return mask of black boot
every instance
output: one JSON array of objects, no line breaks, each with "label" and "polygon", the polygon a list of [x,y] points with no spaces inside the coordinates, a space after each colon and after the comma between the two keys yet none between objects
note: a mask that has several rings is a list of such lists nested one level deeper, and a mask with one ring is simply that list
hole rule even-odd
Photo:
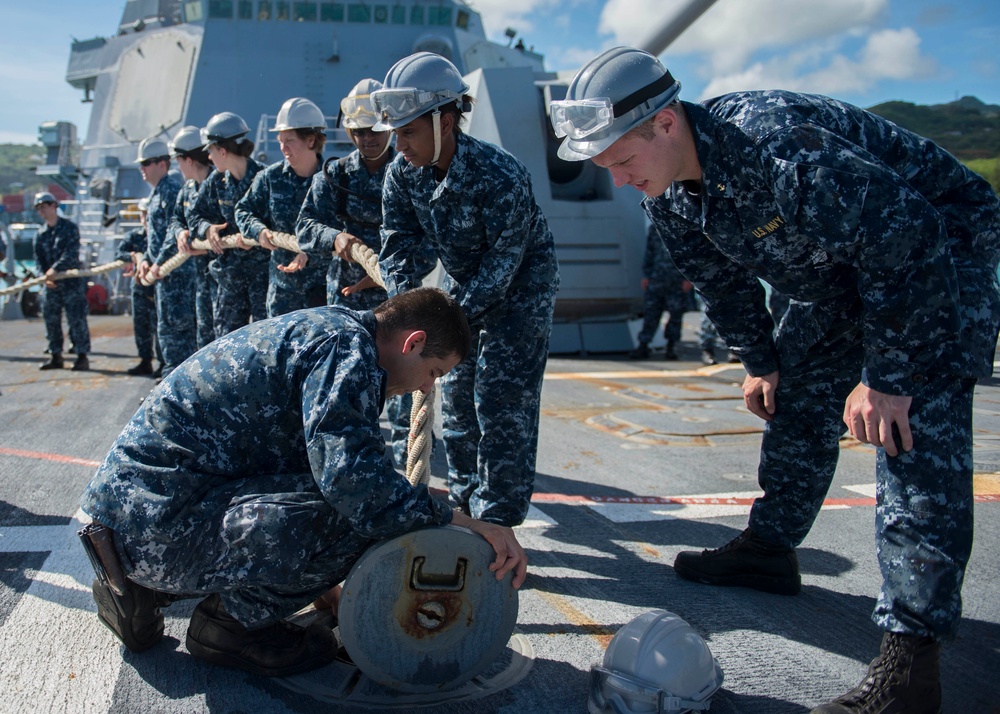
[{"label": "black boot", "polygon": [[332,630],[316,623],[304,628],[284,621],[262,628],[250,630],[226,612],[218,594],[213,594],[200,603],[193,612],[186,640],[187,649],[194,656],[214,664],[242,669],[261,676],[283,676],[315,669],[331,662],[337,656],[338,644]]},{"label": "black boot", "polygon": [[89,360],[86,354],[78,355],[72,368],[71,367],[72,371],[89,371]]},{"label": "black boot", "polygon": [[39,367],[40,370],[62,369],[64,366],[64,362],[61,353],[53,353],[50,358],[50,360]]},{"label": "black boot", "polygon": [[714,352],[711,348],[707,348],[702,351],[701,360],[705,365],[713,365],[717,364],[714,354]]},{"label": "black boot", "polygon": [[164,618],[160,609],[172,602],[167,594],[157,592],[126,579],[125,595],[119,597],[120,610],[109,587],[96,578],[92,586],[94,598],[98,607],[98,617],[130,651],[140,652],[150,648],[162,639],[164,628]]},{"label": "black boot", "polygon": [[154,371],[152,365],[152,361],[149,359],[142,359],[139,364],[127,370],[127,374],[134,376],[147,376],[152,375]]},{"label": "black boot", "polygon": [[679,358],[675,351],[675,347],[673,342],[669,341],[665,345],[664,361],[677,361]]},{"label": "black boot", "polygon": [[152,372],[151,376],[155,379],[162,379],[163,366],[162,361],[158,366],[156,370]]},{"label": "black boot", "polygon": [[638,343],[639,345],[627,355],[630,360],[639,360],[648,359],[651,354],[647,343]]},{"label": "black boot", "polygon": [[708,584],[726,586],[743,586],[774,594],[795,595],[801,590],[801,582],[795,550],[758,539],[748,527],[734,540],[718,549],[700,551],[685,551],[678,554],[674,564],[675,573],[685,579]]},{"label": "black boot", "polygon": [[879,656],[870,663],[867,674],[858,686],[834,701],[813,709],[811,714],[939,714],[941,710],[941,694],[939,664],[940,644],[931,638],[887,632],[883,638]]}]

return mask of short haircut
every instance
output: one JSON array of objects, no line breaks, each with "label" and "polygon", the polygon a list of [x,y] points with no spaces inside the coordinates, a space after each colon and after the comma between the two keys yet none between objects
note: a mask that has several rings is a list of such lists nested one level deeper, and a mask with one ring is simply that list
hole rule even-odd
[{"label": "short haircut", "polygon": [[196,162],[205,166],[209,166],[210,164],[208,153],[204,147],[186,151],[177,151],[177,158],[189,158]]},{"label": "short haircut", "polygon": [[374,309],[379,328],[389,332],[423,330],[427,335],[422,357],[445,359],[456,353],[461,361],[467,357],[471,348],[471,331],[463,310],[456,300],[437,288],[421,287],[394,296]]},{"label": "short haircut", "polygon": [[322,153],[327,139],[325,131],[317,128],[296,128],[294,130],[299,139],[305,142],[311,137],[315,139],[315,144],[312,149],[317,153]]}]

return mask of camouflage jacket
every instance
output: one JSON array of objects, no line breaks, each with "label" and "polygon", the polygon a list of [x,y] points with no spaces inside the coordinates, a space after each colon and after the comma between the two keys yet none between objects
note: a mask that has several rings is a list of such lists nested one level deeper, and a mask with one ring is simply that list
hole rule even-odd
[{"label": "camouflage jacket", "polygon": [[511,295],[525,305],[548,301],[558,288],[559,277],[552,235],[533,195],[531,176],[523,164],[505,150],[465,134],[459,134],[455,153],[443,181],[437,182],[434,167],[414,167],[398,155],[388,168],[383,189],[383,218],[380,266],[390,295],[418,286],[415,256],[425,238],[432,245],[449,277],[447,289],[459,302],[474,325],[488,312],[510,306]]},{"label": "camouflage jacket", "polygon": [[[192,212],[193,222],[192,233],[195,238],[204,239],[210,225],[226,223],[226,227],[221,231],[220,236],[235,234],[239,232],[235,214],[236,205],[250,188],[256,175],[264,169],[263,165],[251,158],[247,158],[247,172],[239,182],[235,181],[229,172],[214,172],[204,181],[199,189]],[[269,261],[269,251],[261,248],[253,248],[248,251],[237,249],[226,250],[221,257],[215,259],[226,263],[235,262],[242,264],[246,261],[265,262]],[[243,254],[235,258],[226,254]]]},{"label": "camouflage jacket", "polygon": [[312,472],[319,492],[359,535],[374,539],[389,538],[423,525],[444,525],[451,521],[451,508],[430,495],[425,486],[413,488],[388,460],[379,424],[388,375],[378,364],[375,314],[323,306],[260,321],[223,336],[182,364],[148,397],[117,440],[80,499],[86,513],[120,533],[153,533],[168,543],[186,528],[205,527],[196,521],[200,503],[214,492],[228,493],[250,475]]},{"label": "camouflage jacket", "polygon": [[181,184],[175,173],[171,172],[167,174],[159,181],[149,197],[149,203],[147,215],[147,226],[148,242],[145,260],[152,264],[162,265],[169,256],[165,254],[164,248]]},{"label": "camouflage jacket", "polygon": [[44,273],[52,267],[58,272],[81,268],[80,253],[80,234],[76,224],[60,216],[54,226],[47,227],[35,238],[34,249],[35,261],[39,272]]},{"label": "camouflage jacket", "polygon": [[179,190],[171,216],[166,239],[161,249],[161,255],[166,259],[174,256],[178,252],[177,243],[177,235],[183,230],[190,230],[189,240],[196,237],[194,230],[196,220],[193,213],[194,205],[202,185],[193,179],[187,179]]},{"label": "camouflage jacket", "polygon": [[699,187],[676,181],[663,196],[645,199],[644,206],[682,273],[693,282],[705,301],[708,315],[751,374],[759,376],[780,368],[759,277],[795,300],[842,306],[859,302],[866,359],[863,380],[877,391],[904,396],[928,369],[979,377],[991,374],[1000,302],[995,273],[1000,251],[1000,209],[990,185],[931,142],[863,110],[823,97],[778,91],[735,93],[699,105],[684,103],[704,177]]},{"label": "camouflage jacket", "polygon": [[[256,240],[265,228],[277,232],[295,234],[297,220],[304,200],[309,192],[313,177],[302,177],[295,173],[286,160],[267,166],[256,175],[248,191],[238,202],[234,212],[237,225],[244,236]],[[279,279],[287,278],[293,283],[315,273],[325,274],[332,256],[328,253],[311,253],[305,269],[295,274],[298,278],[289,278],[283,273],[277,273]],[[277,248],[274,258],[280,264],[286,265],[296,257],[294,252]],[[323,158],[316,156],[321,165]]]},{"label": "camouflage jacket", "polygon": [[672,286],[682,281],[684,278],[673,262],[658,232],[651,226],[648,231],[642,266],[642,273],[644,277],[655,283]]},{"label": "camouflage jacket", "polygon": [[131,254],[134,252],[145,253],[148,241],[147,232],[145,228],[140,227],[129,231],[123,238],[116,251],[115,258],[126,262],[132,262],[132,258]]}]

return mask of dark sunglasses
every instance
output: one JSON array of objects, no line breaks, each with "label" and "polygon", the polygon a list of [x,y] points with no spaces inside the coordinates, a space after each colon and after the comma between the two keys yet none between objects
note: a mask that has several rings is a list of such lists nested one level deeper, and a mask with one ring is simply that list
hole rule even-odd
[{"label": "dark sunglasses", "polygon": [[140,167],[147,167],[162,160],[162,158],[151,158],[153,159],[148,159],[140,161]]}]

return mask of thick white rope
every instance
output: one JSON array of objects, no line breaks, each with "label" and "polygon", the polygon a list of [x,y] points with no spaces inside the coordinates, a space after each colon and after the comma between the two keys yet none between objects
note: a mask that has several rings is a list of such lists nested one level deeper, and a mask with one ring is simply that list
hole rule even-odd
[{"label": "thick white rope", "polygon": [[90,277],[118,269],[125,265],[125,261],[117,260],[88,269],[73,269],[55,273],[48,277],[43,276],[26,280],[7,288],[0,289],[0,296],[14,295],[30,288],[44,284],[49,279],[56,281],[82,277]]}]

